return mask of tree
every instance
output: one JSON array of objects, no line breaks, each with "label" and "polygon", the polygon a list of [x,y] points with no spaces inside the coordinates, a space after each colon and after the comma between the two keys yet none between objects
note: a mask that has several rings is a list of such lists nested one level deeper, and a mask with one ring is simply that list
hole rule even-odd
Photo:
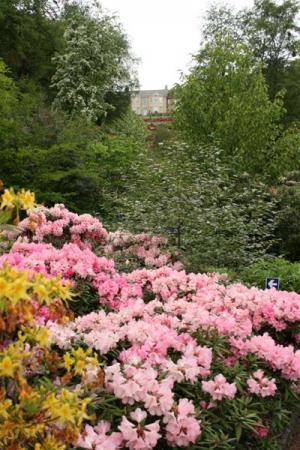
[{"label": "tree", "polygon": [[[285,77],[290,78],[289,65],[294,70],[293,61],[299,55],[300,45],[300,38],[297,17],[299,10],[299,3],[295,0],[284,0],[280,4],[273,0],[256,0],[252,8],[236,11],[226,6],[213,5],[208,11],[202,32],[203,41],[202,48],[208,43],[212,43],[217,38],[230,34],[238,44],[243,43],[249,45],[255,57],[262,65],[263,73],[267,82],[271,99],[275,98],[276,94],[282,89],[287,89],[285,105],[288,111],[288,120],[290,108],[294,110],[293,101],[295,90],[293,85],[293,93],[289,93],[290,86],[289,82],[285,83]],[[299,94],[300,88],[298,83],[297,97]]]},{"label": "tree", "polygon": [[277,142],[281,135],[280,122],[284,112],[281,98],[277,97],[273,102],[269,100],[266,84],[259,64],[257,64],[249,47],[244,44],[239,44],[230,36],[217,38],[214,42],[208,43],[196,58],[196,63],[182,85],[176,88],[177,106],[175,113],[176,124],[188,141],[206,144],[216,142],[222,151],[221,159],[240,172],[246,171],[254,176],[259,176],[266,180],[273,181],[280,173],[281,168],[278,163],[282,157]]},{"label": "tree", "polygon": [[253,182],[247,175],[235,176],[220,162],[218,149],[213,146],[191,146],[177,143],[162,146],[159,157],[151,151],[151,157],[145,160],[140,159],[136,166],[135,175],[128,180],[128,194],[119,198],[121,216],[120,227],[135,232],[147,232],[168,237],[169,243],[184,253],[189,270],[207,270],[210,266],[235,268],[249,264],[263,256],[272,243],[272,232],[274,216],[274,203],[268,190],[260,183]]},{"label": "tree", "polygon": [[285,118],[286,125],[300,120],[300,82],[299,84],[300,76],[300,59],[295,59],[285,66],[285,67],[281,74],[279,74],[280,77],[279,82],[279,86],[284,92],[284,104],[287,111]]},{"label": "tree", "polygon": [[10,77],[5,64],[0,62],[0,177],[6,185],[18,188],[28,188],[35,191],[39,202],[56,203],[64,203],[77,211],[100,212],[103,217],[115,214],[113,196],[125,191],[125,176],[130,174],[132,164],[145,143],[146,136],[143,121],[131,113],[102,128],[81,116],[70,119],[64,114],[52,111],[47,108],[42,95],[32,92],[33,87],[27,82],[20,90],[16,82]]},{"label": "tree", "polygon": [[54,58],[56,70],[52,80],[52,86],[56,93],[54,104],[56,108],[60,107],[70,115],[83,114],[94,120],[105,117],[109,111],[114,109],[113,94],[125,94],[134,87],[134,78],[132,74],[132,67],[133,59],[130,54],[128,41],[121,27],[116,21],[114,17],[102,14],[99,9],[97,15],[86,8],[85,10],[76,11],[71,14],[64,34],[65,44],[64,50]]},{"label": "tree", "polygon": [[23,77],[28,77],[37,82],[47,89],[49,86],[51,77],[54,73],[54,65],[51,60],[54,55],[60,48],[62,44],[63,34],[63,22],[56,20],[52,20],[47,14],[48,0],[1,0],[0,5],[0,27],[1,31],[0,48],[0,56],[9,67],[14,78],[19,79]]},{"label": "tree", "polygon": [[281,74],[286,66],[300,51],[300,28],[297,23],[297,15],[299,12],[299,4],[297,0],[284,0],[279,4],[273,0],[255,0],[253,8],[244,14],[242,25],[244,28],[247,39],[254,51],[255,56],[264,63],[265,67],[264,71],[269,88],[271,98],[274,99],[280,87],[280,82]]},{"label": "tree", "polygon": [[201,48],[204,48],[207,43],[212,43],[216,38],[219,39],[226,36],[231,35],[235,42],[240,43],[244,43],[244,31],[241,25],[242,23],[243,12],[234,10],[231,6],[216,4],[212,4],[207,11],[202,29],[202,41]]}]

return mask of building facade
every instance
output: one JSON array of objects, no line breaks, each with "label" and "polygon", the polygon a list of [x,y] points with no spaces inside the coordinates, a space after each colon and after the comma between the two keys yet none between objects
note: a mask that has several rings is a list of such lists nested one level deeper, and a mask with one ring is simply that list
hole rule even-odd
[{"label": "building facade", "polygon": [[167,115],[170,111],[172,107],[172,99],[170,98],[168,89],[167,88],[160,90],[142,90],[136,93],[132,96],[131,103],[133,111],[142,116],[156,115]]}]

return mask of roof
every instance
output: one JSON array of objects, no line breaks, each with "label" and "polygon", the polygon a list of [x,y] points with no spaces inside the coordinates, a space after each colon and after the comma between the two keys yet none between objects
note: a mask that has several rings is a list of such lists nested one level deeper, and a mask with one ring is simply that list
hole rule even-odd
[{"label": "roof", "polygon": [[144,90],[138,91],[133,94],[138,95],[139,95],[142,97],[147,97],[152,96],[156,94],[158,95],[167,96],[168,94],[168,90],[166,89],[159,89],[157,90]]}]

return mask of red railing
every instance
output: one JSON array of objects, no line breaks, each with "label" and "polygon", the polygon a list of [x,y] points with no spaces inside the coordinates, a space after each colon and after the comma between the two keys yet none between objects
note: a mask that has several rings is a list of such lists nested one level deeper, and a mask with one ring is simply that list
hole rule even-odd
[{"label": "red railing", "polygon": [[173,118],[169,116],[164,116],[166,117],[146,117],[142,120],[147,123],[160,123],[169,122],[173,121]]}]

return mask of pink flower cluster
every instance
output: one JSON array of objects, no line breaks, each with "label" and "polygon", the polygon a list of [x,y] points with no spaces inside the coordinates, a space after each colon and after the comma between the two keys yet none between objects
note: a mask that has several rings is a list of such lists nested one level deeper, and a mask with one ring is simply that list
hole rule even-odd
[{"label": "pink flower cluster", "polygon": [[[71,282],[75,289],[78,282],[86,282],[94,288],[99,299],[99,309],[63,325],[44,309],[37,311],[37,321],[47,325],[51,342],[64,350],[80,342],[97,351],[103,362],[104,383],[103,388],[107,395],[115,397],[125,412],[113,424],[102,420],[94,428],[87,424],[76,445],[83,448],[97,450],[111,450],[125,448],[135,450],[156,448],[160,439],[170,446],[190,448],[202,434],[201,416],[208,409],[217,408],[221,401],[234,401],[239,394],[234,376],[223,375],[214,365],[216,360],[223,363],[227,370],[238,361],[247,371],[248,355],[255,354],[257,364],[262,363],[264,370],[251,369],[243,379],[246,395],[254,394],[263,397],[276,397],[276,379],[281,376],[291,381],[296,393],[300,380],[300,352],[297,348],[300,318],[300,296],[294,293],[271,290],[264,291],[239,284],[226,284],[220,274],[195,274],[176,269],[170,262],[170,255],[162,252],[164,240],[143,235],[134,236],[124,233],[107,234],[100,222],[88,215],[79,216],[68,211],[60,204],[51,209],[39,208],[29,212],[29,216],[22,224],[25,234],[16,241],[10,252],[0,257],[0,267],[5,261],[13,266],[43,273],[50,277],[60,275]],[[136,256],[155,269],[139,269],[127,274],[117,272],[113,259],[94,254],[92,242],[96,242],[106,251],[106,256],[126,252]],[[268,333],[260,334],[266,325],[279,333],[287,329],[294,333],[295,345],[281,345]],[[220,356],[214,345],[212,335],[229,344],[225,353]],[[184,391],[185,384],[197,390],[197,406]],[[86,383],[97,380],[97,370],[90,366],[86,371]],[[268,428],[258,422],[256,435],[262,437],[266,435]],[[58,249],[51,240],[53,236],[63,239]],[[103,311],[102,304],[110,306],[110,312]]]},{"label": "pink flower cluster", "polygon": [[160,436],[159,432],[160,426],[158,421],[153,422],[147,425],[142,423],[147,418],[147,413],[143,411],[138,407],[135,411],[130,414],[130,418],[136,423],[133,423],[123,416],[119,429],[121,431],[123,439],[126,445],[129,450],[149,450],[155,447]]},{"label": "pink flower cluster", "polygon": [[84,432],[79,438],[76,443],[76,445],[84,449],[97,450],[115,450],[120,449],[123,442],[123,438],[121,432],[117,432],[110,433],[111,426],[109,422],[105,421],[100,421],[94,428],[90,425],[86,425]]},{"label": "pink flower cluster", "polygon": [[170,266],[177,270],[181,270],[183,266],[180,261],[172,262],[172,254],[164,248],[167,243],[167,239],[162,237],[147,235],[149,234],[134,234],[123,231],[117,231],[108,234],[107,244],[104,249],[105,253],[110,253],[116,256],[123,253],[135,256],[144,262],[145,266],[151,268],[166,266]]},{"label": "pink flower cluster", "polygon": [[281,371],[282,376],[287,379],[294,381],[300,381],[300,350],[295,350],[292,345],[284,346],[276,343],[272,337],[267,333],[262,334],[264,335],[253,336],[246,340],[238,339],[231,339],[232,348],[236,355],[243,356],[252,353],[269,364],[270,367],[275,371]]},{"label": "pink flower cluster", "polygon": [[186,447],[195,442],[201,433],[200,422],[195,419],[195,409],[193,403],[189,400],[183,398],[179,401],[178,405],[175,405],[169,413],[165,415],[164,420],[165,425],[166,423],[166,438],[168,443],[173,446],[177,446]]},{"label": "pink flower cluster", "polygon": [[222,374],[218,374],[213,380],[207,381],[202,381],[202,390],[210,394],[213,400],[221,400],[225,398],[232,400],[237,392],[237,388],[235,383],[228,383],[225,378]]},{"label": "pink flower cluster", "polygon": [[88,214],[79,215],[71,212],[62,204],[57,204],[51,208],[40,207],[28,210],[27,213],[28,217],[21,222],[19,226],[29,235],[34,242],[42,242],[52,237],[63,237],[68,234],[70,241],[80,246],[90,246],[94,241],[98,244],[103,244],[106,240],[108,234],[100,221]]},{"label": "pink flower cluster", "polygon": [[253,373],[253,375],[247,380],[247,384],[250,392],[254,394],[259,395],[262,397],[273,396],[275,395],[277,389],[275,381],[275,379],[268,379],[268,378],[264,376],[264,371],[260,369]]}]

